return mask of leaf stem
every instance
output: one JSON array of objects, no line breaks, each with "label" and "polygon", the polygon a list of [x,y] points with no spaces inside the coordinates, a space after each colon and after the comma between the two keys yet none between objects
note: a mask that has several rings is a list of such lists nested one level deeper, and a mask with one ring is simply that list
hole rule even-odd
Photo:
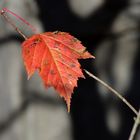
[{"label": "leaf stem", "polygon": [[94,75],[88,71],[84,69],[85,72],[91,77],[100,83],[104,86],[109,90],[120,99],[121,99],[121,101],[125,103],[136,115],[137,116],[138,116],[138,112],[126,99],[118,92],[106,83]]},{"label": "leaf stem", "polygon": [[131,132],[129,138],[129,140],[134,140],[135,135],[139,125],[140,125],[140,108],[139,110],[136,120],[135,118],[135,123],[134,124]]},{"label": "leaf stem", "polygon": [[0,13],[4,18],[16,31],[26,40],[28,39],[24,33],[18,28],[6,14],[4,10],[1,10]]}]

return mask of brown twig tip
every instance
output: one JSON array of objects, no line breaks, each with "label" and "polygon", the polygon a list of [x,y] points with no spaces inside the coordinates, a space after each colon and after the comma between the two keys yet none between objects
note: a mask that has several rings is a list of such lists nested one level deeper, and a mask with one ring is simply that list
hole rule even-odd
[{"label": "brown twig tip", "polygon": [[31,32],[36,33],[36,28],[32,25],[26,20],[20,16],[6,8],[1,9],[5,12],[6,12],[12,15],[21,21],[28,26],[29,26],[29,28],[33,31]]},{"label": "brown twig tip", "polygon": [[10,16],[9,18],[5,12],[6,11],[2,9],[0,12],[0,14],[4,17],[5,21],[6,21],[14,28],[17,33],[19,33],[26,41],[28,39],[24,33],[18,28],[10,18]]},{"label": "brown twig tip", "polygon": [[1,10],[0,13],[2,15],[6,12],[3,10]]}]

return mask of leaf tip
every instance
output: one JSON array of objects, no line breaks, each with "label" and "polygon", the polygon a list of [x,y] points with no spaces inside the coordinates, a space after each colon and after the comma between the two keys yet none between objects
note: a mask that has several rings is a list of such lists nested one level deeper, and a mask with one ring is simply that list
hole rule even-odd
[{"label": "leaf tip", "polygon": [[71,98],[67,99],[66,104],[67,102],[67,110],[69,114],[70,112],[70,99]]},{"label": "leaf tip", "polygon": [[95,59],[95,56],[91,55],[88,51],[85,51],[82,56],[83,59],[91,58]]},{"label": "leaf tip", "polygon": [[27,71],[27,80],[29,80],[33,74],[35,72],[33,71],[31,72]]},{"label": "leaf tip", "polygon": [[64,99],[66,103],[67,107],[67,112],[70,113],[70,109],[71,101],[71,95],[67,95],[69,96],[65,96]]},{"label": "leaf tip", "polygon": [[28,74],[27,80],[29,80],[31,76],[29,75]]}]

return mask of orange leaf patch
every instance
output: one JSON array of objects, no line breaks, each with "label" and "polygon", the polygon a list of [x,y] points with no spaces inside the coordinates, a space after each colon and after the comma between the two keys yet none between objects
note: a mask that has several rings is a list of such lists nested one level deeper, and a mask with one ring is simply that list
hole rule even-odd
[{"label": "orange leaf patch", "polygon": [[80,63],[79,65],[78,59],[94,58],[91,54],[86,51],[84,46],[80,43],[80,41],[75,38],[67,33],[63,32],[48,32],[40,34],[34,35],[28,39],[23,42],[22,54],[23,56],[25,66],[29,77],[33,74],[35,70],[38,70],[39,74],[41,77],[44,83],[47,88],[53,86],[58,93],[59,93],[61,97],[65,97],[64,98],[67,103],[68,111],[70,111],[70,102],[74,87],[77,87],[77,81],[79,77],[84,78],[84,76],[80,68]]}]

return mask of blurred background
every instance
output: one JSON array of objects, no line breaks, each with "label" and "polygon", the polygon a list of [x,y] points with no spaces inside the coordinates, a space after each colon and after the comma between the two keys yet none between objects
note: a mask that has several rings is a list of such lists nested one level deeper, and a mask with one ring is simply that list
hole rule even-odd
[{"label": "blurred background", "polygon": [[[100,140],[104,139],[111,140],[127,140],[131,131],[134,121],[134,113],[116,97],[113,95],[105,88],[85,74],[87,80],[81,79],[78,82],[78,88],[75,88],[71,104],[71,112],[67,114],[66,103],[57,94],[53,88],[46,91],[42,82],[37,73],[28,81],[27,77],[21,56],[21,44],[24,40],[15,32],[11,26],[4,21],[1,16],[0,23],[0,140]],[[94,60],[86,60],[80,61],[82,68],[86,69],[99,77],[118,91],[138,110],[140,106],[140,90],[139,86],[140,76],[140,66],[140,0],[119,0],[115,1],[111,0],[31,0],[0,0],[0,7],[1,9],[5,7],[24,18],[36,28],[36,32],[39,33],[47,31],[56,31],[56,30],[68,32],[82,41],[83,45],[86,46],[87,50],[97,58]],[[31,36],[33,33],[29,27],[13,16],[8,14],[14,22],[27,36]],[[140,140],[140,132],[138,131],[135,139]]]}]

